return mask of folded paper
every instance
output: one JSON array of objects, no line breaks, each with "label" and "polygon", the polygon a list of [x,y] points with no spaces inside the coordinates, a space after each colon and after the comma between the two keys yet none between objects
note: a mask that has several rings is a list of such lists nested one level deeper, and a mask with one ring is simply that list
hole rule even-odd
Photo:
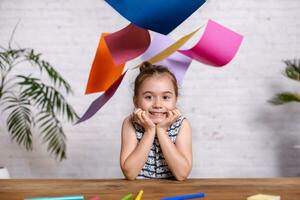
[{"label": "folded paper", "polygon": [[92,102],[92,103],[84,114],[76,123],[77,124],[89,119],[100,110],[103,106],[114,94],[118,88],[122,81],[127,71],[122,75],[110,86],[108,90],[103,93],[102,95]]},{"label": "folded paper", "polygon": [[254,195],[247,198],[247,200],[280,200],[280,196],[267,195],[263,194],[256,194],[258,195]]},{"label": "folded paper", "polygon": [[156,32],[161,33],[166,35],[174,29],[179,25],[200,7],[205,3],[205,0],[121,0],[106,0],[106,2],[124,17],[136,25]]},{"label": "folded paper", "polygon": [[97,196],[96,196],[91,199],[89,200],[99,200],[101,199]]},{"label": "folded paper", "polygon": [[[176,77],[178,84],[181,85],[184,76],[192,60],[192,59],[180,53],[176,52],[175,52],[163,60],[153,64],[162,65],[168,67],[170,71],[174,72],[173,73]],[[153,38],[149,47],[147,50],[141,57],[142,60],[146,60],[153,56],[157,54],[163,49],[167,48],[168,47],[175,42],[168,36],[163,35],[158,33],[156,33]]]},{"label": "folded paper", "polygon": [[131,200],[133,196],[131,193],[129,194],[125,195],[127,196],[122,197],[122,199],[120,200]]},{"label": "folded paper", "polygon": [[136,198],[134,199],[137,200],[141,200],[143,194],[143,190],[140,190]]},{"label": "folded paper", "polygon": [[243,36],[215,22],[211,20],[209,20],[203,35],[198,43],[192,48],[188,50],[178,50],[182,53],[205,64],[206,64],[218,67],[223,66],[230,62],[233,58],[237,52],[239,48],[243,38]]},{"label": "folded paper", "polygon": [[178,196],[173,196],[169,197],[161,198],[161,200],[183,200],[188,199],[201,198],[205,197],[205,194],[203,193],[196,193],[194,194],[189,194]]},{"label": "folded paper", "polygon": [[63,197],[48,197],[32,198],[26,198],[23,200],[84,200],[84,196],[65,196]]},{"label": "folded paper", "polygon": [[129,25],[123,29],[114,33],[108,35],[104,38],[111,55],[112,55],[113,61],[116,65],[124,63],[139,56],[146,51],[150,44],[150,35],[148,30],[139,27],[134,25],[135,24],[131,24]]},{"label": "folded paper", "polygon": [[166,48],[164,49],[160,52],[147,60],[149,62],[153,64],[163,60],[175,52],[191,38],[200,28],[199,28],[194,31],[188,34],[177,40],[177,41]]},{"label": "folded paper", "polygon": [[105,42],[104,37],[104,36],[108,34],[102,34],[100,39],[94,60],[91,68],[85,93],[88,94],[92,93],[105,91],[119,78],[122,73],[124,66],[124,64],[116,65],[113,63],[112,57],[109,51]]}]

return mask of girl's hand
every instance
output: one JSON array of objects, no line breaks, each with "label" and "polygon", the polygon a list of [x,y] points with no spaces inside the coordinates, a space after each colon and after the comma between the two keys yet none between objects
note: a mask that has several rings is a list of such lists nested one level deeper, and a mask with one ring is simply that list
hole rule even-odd
[{"label": "girl's hand", "polygon": [[177,109],[175,109],[171,111],[168,111],[167,116],[163,121],[158,124],[157,124],[156,128],[157,126],[157,132],[162,131],[166,132],[168,128],[172,125],[181,114],[179,110]]},{"label": "girl's hand", "polygon": [[132,117],[133,122],[135,122],[142,126],[145,130],[145,132],[152,131],[156,132],[155,131],[155,125],[149,117],[148,118],[149,113],[139,108],[138,108],[133,112]]}]

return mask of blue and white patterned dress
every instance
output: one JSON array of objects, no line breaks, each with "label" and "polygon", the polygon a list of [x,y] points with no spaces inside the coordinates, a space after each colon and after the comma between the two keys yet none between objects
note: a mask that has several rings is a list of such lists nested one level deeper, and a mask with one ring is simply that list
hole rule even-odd
[{"label": "blue and white patterned dress", "polygon": [[[167,164],[162,153],[157,137],[156,136],[152,145],[146,162],[142,169],[137,178],[174,178],[174,177]],[[169,137],[174,144],[175,144],[177,135],[179,132],[182,122],[185,118],[181,116],[168,128],[167,132]],[[138,123],[133,123],[133,125],[135,129],[136,135],[138,142],[142,139],[144,132],[144,128],[137,124]]]}]

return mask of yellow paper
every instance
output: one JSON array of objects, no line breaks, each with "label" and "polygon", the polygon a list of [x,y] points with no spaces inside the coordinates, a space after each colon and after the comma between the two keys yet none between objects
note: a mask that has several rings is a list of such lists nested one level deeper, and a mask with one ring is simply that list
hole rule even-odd
[{"label": "yellow paper", "polygon": [[136,198],[134,199],[137,200],[141,200],[143,194],[143,190],[140,190]]},{"label": "yellow paper", "polygon": [[254,195],[247,198],[247,200],[280,200],[280,196],[265,195],[263,194],[256,194],[258,195]]},{"label": "yellow paper", "polygon": [[[201,27],[199,27],[199,28],[192,32],[184,36],[178,40],[170,46],[165,49],[159,53],[147,60],[149,62],[153,64],[165,59],[166,58],[175,52],[191,38],[197,31],[201,29]],[[139,66],[135,67],[136,68]]]},{"label": "yellow paper", "polygon": [[160,61],[166,58],[172,54],[176,51],[190,39],[201,27],[192,32],[187,35],[184,36],[178,40],[173,44],[158,54],[149,59],[148,58],[148,62],[152,63],[152,64]]}]

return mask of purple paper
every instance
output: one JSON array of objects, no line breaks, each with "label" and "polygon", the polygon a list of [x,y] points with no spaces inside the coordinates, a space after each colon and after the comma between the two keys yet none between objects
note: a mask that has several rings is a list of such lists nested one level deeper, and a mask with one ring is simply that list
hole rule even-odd
[{"label": "purple paper", "polygon": [[102,94],[102,95],[92,102],[88,109],[87,110],[84,114],[76,123],[77,124],[78,124],[89,119],[100,110],[105,103],[112,97],[118,88],[122,81],[127,71],[125,71],[125,73],[120,76],[109,88],[109,89]]},{"label": "purple paper", "polygon": [[[165,59],[155,64],[162,65],[168,67],[170,71],[172,71],[176,77],[178,84],[181,85],[185,74],[188,68],[191,63],[192,59],[184,55],[177,52],[176,52],[171,55]],[[161,52],[163,48],[164,49],[168,47],[174,43],[174,42],[170,37],[157,33],[155,33],[154,38],[153,38],[149,47],[145,53],[141,56],[142,60],[146,60]]]}]

